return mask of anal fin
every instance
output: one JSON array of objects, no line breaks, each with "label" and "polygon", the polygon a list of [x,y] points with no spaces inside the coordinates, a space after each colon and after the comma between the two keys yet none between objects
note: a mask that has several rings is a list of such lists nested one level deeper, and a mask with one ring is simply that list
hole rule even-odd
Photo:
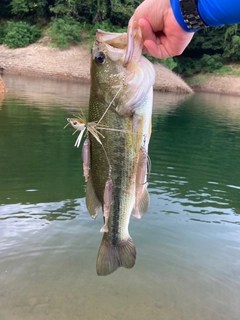
[{"label": "anal fin", "polygon": [[104,217],[104,225],[103,226],[100,230],[100,232],[108,232],[109,231],[108,226],[108,217]]}]

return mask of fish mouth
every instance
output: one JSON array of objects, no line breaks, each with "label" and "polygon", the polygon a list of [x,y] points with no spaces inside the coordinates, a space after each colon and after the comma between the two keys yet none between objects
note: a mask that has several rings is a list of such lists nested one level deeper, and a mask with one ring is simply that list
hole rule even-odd
[{"label": "fish mouth", "polygon": [[[141,30],[136,21],[131,18],[129,22],[128,27],[127,33],[120,33],[122,34],[116,33],[106,32],[98,29],[96,35],[96,42],[100,43],[104,43],[110,48],[114,50],[114,56],[119,48],[122,52],[124,51],[125,53],[123,61],[123,66],[126,68],[132,60],[133,56],[138,60],[142,54],[142,50],[143,44]],[[112,56],[110,53],[112,59],[115,60]]]},{"label": "fish mouth", "polygon": [[122,34],[110,32],[106,32],[100,29],[97,29],[96,37],[96,41],[100,43],[104,43],[116,49],[125,49],[127,45],[127,33],[120,33]]}]

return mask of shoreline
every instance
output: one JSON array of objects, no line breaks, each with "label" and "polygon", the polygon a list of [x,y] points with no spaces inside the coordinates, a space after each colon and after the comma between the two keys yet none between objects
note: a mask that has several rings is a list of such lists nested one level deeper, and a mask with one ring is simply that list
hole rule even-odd
[{"label": "shoreline", "polygon": [[[24,48],[10,49],[5,46],[0,46],[0,75],[7,74],[12,74],[37,77],[48,78],[78,82],[86,83],[90,83],[90,49],[80,45],[71,47],[65,50],[50,47],[41,43],[36,43]],[[182,78],[167,68],[160,64],[154,64],[156,74],[156,78],[154,86],[154,90],[165,92],[182,93],[205,92],[217,93],[235,95],[240,95],[240,77],[234,76],[219,76],[205,75],[200,77],[196,76],[190,78],[192,85],[188,85]]]},{"label": "shoreline", "polygon": [[218,75],[206,74],[207,75],[195,76],[191,77],[191,82],[194,84],[190,87],[196,92],[216,93],[220,94],[236,96],[240,96],[240,77],[238,76],[230,75],[226,75],[222,76]]}]

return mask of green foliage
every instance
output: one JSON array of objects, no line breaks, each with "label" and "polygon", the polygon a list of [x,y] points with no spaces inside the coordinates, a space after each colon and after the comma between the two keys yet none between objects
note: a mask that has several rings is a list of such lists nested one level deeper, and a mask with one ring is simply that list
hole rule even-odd
[{"label": "green foliage", "polygon": [[184,57],[179,57],[175,58],[177,61],[177,66],[172,70],[180,74],[182,74],[188,76],[201,72],[210,73],[214,71],[215,70],[220,69],[223,65],[221,61],[222,59],[220,55],[219,54],[211,55],[204,54],[201,58],[197,59],[196,58]]},{"label": "green foliage", "polygon": [[36,17],[38,17],[42,16],[46,13],[47,9],[48,0],[13,0],[10,2],[11,10],[12,14],[18,17],[22,17],[28,15],[36,15]]},{"label": "green foliage", "polygon": [[110,32],[112,32],[121,33],[126,32],[126,28],[122,28],[118,26],[114,25],[109,21],[111,20],[105,20],[101,22],[97,22],[93,24],[85,23],[82,24],[82,30],[84,34],[84,40],[86,41],[90,41],[91,43],[94,41],[97,29],[104,30],[104,31],[106,30]]},{"label": "green foliage", "polygon": [[11,16],[11,7],[9,5],[9,0],[1,0],[0,5],[0,20],[3,19],[10,18]]},{"label": "green foliage", "polygon": [[204,54],[201,60],[202,68],[206,73],[211,73],[215,70],[220,69],[223,65],[221,61],[222,60],[221,55],[217,54],[211,56],[206,54]]},{"label": "green foliage", "polygon": [[2,23],[1,25],[0,23],[0,45],[4,43],[4,41],[6,34],[7,30],[6,29],[7,24],[6,23]]},{"label": "green foliage", "polygon": [[64,17],[53,20],[50,24],[50,27],[49,34],[52,38],[56,45],[57,46],[63,49],[68,48],[70,43],[78,44],[81,40],[81,24],[71,17],[67,16]]},{"label": "green foliage", "polygon": [[167,58],[169,59],[165,59],[161,60],[161,63],[169,69],[172,70],[177,67],[177,63],[174,58]]},{"label": "green foliage", "polygon": [[49,10],[54,13],[56,17],[65,15],[69,15],[78,16],[77,9],[76,10],[77,2],[74,0],[56,0],[54,4],[49,6]]},{"label": "green foliage", "polygon": [[190,86],[193,87],[195,87],[206,83],[206,80],[203,75],[197,75],[189,78],[185,78],[186,83]]},{"label": "green foliage", "polygon": [[201,71],[201,64],[199,60],[200,59],[195,59],[188,57],[176,57],[175,60],[177,61],[177,65],[173,70],[174,72],[188,76],[190,76]]},{"label": "green foliage", "polygon": [[201,56],[204,54],[215,54],[217,53],[222,54],[223,52],[223,43],[224,35],[226,31],[227,27],[223,26],[225,27],[212,28],[208,28],[201,30],[195,34],[191,42],[184,52],[184,56],[194,56],[196,57]]},{"label": "green foliage", "polygon": [[119,33],[121,33],[126,32],[126,28],[123,28],[117,25],[113,25],[110,20],[109,21],[108,19],[101,22],[97,22],[93,25],[92,26],[92,33],[95,35],[96,30],[99,29],[106,31],[114,32]]},{"label": "green foliage", "polygon": [[240,26],[238,25],[230,25],[226,30],[224,37],[223,47],[224,49],[223,57],[227,59],[229,61],[234,61],[232,62],[239,61],[240,61]]},{"label": "green foliage", "polygon": [[152,56],[148,54],[144,54],[144,55],[147,59],[153,63],[160,63],[161,61],[161,60]]},{"label": "green foliage", "polygon": [[12,7],[12,13],[15,15],[21,15],[25,13],[29,12],[30,8],[29,9],[28,1],[26,0],[12,0],[10,4]]},{"label": "green foliage", "polygon": [[[46,29],[46,25],[51,21],[49,25],[49,33],[53,40],[55,45],[65,49],[72,43],[79,43],[81,40],[81,29],[83,34],[84,40],[94,40],[96,29],[115,32],[125,32],[127,29],[127,24],[135,9],[142,1],[142,0],[64,0],[0,0],[0,22],[2,22],[0,27],[0,43],[6,43],[12,47],[25,46],[39,38],[39,33],[38,29]],[[211,72],[221,69],[222,59],[227,63],[240,61],[240,25],[230,25],[214,28],[207,28],[195,33],[194,38],[181,56],[172,58],[165,60],[158,60],[150,56],[147,57],[153,62],[158,62],[181,74],[190,75],[201,72]],[[31,22],[31,25],[21,25],[15,26],[11,23],[7,26],[3,22],[10,19],[15,21],[21,21],[24,16],[24,21]],[[33,22],[38,28],[32,29]],[[51,19],[55,16],[55,20]]]},{"label": "green foliage", "polygon": [[231,67],[227,65],[223,66],[220,68],[214,71],[214,74],[221,75],[231,74],[232,76],[233,72],[233,71]]},{"label": "green foliage", "polygon": [[175,58],[162,59],[158,59],[150,55],[146,54],[143,55],[147,58],[147,59],[153,63],[160,63],[169,69],[172,70],[177,67],[177,61],[176,63]]},{"label": "green foliage", "polygon": [[16,22],[8,21],[10,22],[7,22],[4,28],[4,37],[2,41],[4,44],[11,48],[25,47],[32,43],[36,42],[40,37],[41,36],[41,32],[33,25],[32,26],[27,23],[22,21],[18,22],[14,23]]},{"label": "green foliage", "polygon": [[224,57],[231,61],[240,61],[240,31],[238,36],[238,34],[236,34],[231,37],[228,36],[225,41],[225,44],[223,57]]},{"label": "green foliage", "polygon": [[134,8],[132,4],[130,3],[124,4],[120,2],[122,1],[116,0],[112,0],[111,3],[111,13],[110,18],[112,23],[115,24],[119,25],[122,27],[126,26],[134,11]]},{"label": "green foliage", "polygon": [[220,54],[224,58],[225,58],[229,61],[240,61],[240,25],[232,25],[228,26],[224,26],[216,28],[208,28],[200,31],[195,34],[193,39],[189,45],[184,52],[183,57],[192,57],[196,58],[201,57],[205,54],[211,55]]},{"label": "green foliage", "polygon": [[97,0],[97,1],[93,3],[92,12],[93,16],[92,19],[92,23],[99,22],[100,22],[106,19],[107,17],[108,8],[109,2],[106,0]]}]

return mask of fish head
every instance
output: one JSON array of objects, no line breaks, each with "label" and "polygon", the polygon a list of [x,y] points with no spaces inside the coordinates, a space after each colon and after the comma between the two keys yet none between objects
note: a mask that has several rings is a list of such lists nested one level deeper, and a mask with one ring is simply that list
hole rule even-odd
[{"label": "fish head", "polygon": [[142,54],[143,43],[141,31],[140,27],[129,27],[129,33],[115,33],[105,32],[101,30],[97,30],[96,37],[92,50],[91,73],[91,77],[92,91],[96,98],[104,101],[108,106],[111,102],[115,110],[122,115],[132,115],[134,111],[142,102],[145,99],[155,80],[155,72],[151,62],[146,59]]},{"label": "fish head", "polygon": [[126,33],[122,34],[110,33],[98,30],[96,34],[96,40],[94,43],[92,51],[92,55],[91,74],[92,82],[95,82],[99,89],[103,91],[108,92],[110,88],[114,87],[118,88],[122,84],[125,72],[126,71],[123,65],[124,61],[124,56],[126,45],[127,37]]}]

